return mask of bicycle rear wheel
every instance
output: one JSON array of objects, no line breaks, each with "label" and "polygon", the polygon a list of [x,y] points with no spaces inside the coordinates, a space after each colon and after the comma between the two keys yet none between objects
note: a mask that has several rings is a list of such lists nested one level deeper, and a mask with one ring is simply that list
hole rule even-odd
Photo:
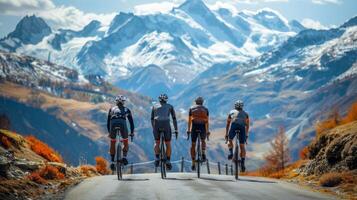
[{"label": "bicycle rear wheel", "polygon": [[122,155],[121,147],[121,143],[119,140],[117,147],[117,160],[116,164],[117,164],[116,166],[117,170],[116,168],[118,180],[122,180],[122,164],[121,159],[122,161],[122,157],[121,153]]},{"label": "bicycle rear wheel", "polygon": [[200,143],[200,139],[198,139],[197,150],[197,158],[196,162],[197,168],[197,177],[200,178],[200,174],[201,158],[201,152]]},{"label": "bicycle rear wheel", "polygon": [[234,156],[235,173],[235,179],[238,180],[239,176],[238,178],[239,174],[239,149],[238,145],[240,144],[236,143],[235,151]]},{"label": "bicycle rear wheel", "polygon": [[163,138],[161,138],[160,147],[160,162],[161,174],[161,178],[164,179],[166,178],[166,168],[165,157],[166,159],[165,153],[166,153],[164,144],[163,140],[164,142]]}]

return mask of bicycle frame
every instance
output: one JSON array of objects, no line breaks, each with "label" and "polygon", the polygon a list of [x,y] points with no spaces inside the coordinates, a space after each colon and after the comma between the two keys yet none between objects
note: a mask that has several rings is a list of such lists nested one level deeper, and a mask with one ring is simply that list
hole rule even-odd
[{"label": "bicycle frame", "polygon": [[240,163],[239,156],[239,150],[240,146],[239,148],[240,142],[239,144],[240,131],[238,130],[234,131],[236,132],[235,145],[234,159],[235,171],[235,179],[238,180],[239,172],[239,167]]},{"label": "bicycle frame", "polygon": [[122,146],[121,133],[120,135],[121,130],[120,127],[116,127],[115,129],[116,133],[117,144],[116,153],[116,168],[118,179],[118,180],[122,180],[122,150]]},{"label": "bicycle frame", "polygon": [[159,130],[160,136],[160,164],[161,174],[161,178],[164,179],[166,178],[166,158],[167,158],[165,145],[164,141],[165,141],[164,135],[164,131],[163,130]]}]

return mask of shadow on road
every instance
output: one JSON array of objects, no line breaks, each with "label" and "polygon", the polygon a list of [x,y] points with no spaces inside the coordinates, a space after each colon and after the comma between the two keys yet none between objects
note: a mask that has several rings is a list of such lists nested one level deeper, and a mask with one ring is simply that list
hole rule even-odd
[{"label": "shadow on road", "polygon": [[258,180],[244,179],[239,178],[238,182],[239,181],[251,182],[262,183],[275,183],[277,182],[271,181]]},{"label": "shadow on road", "polygon": [[[119,181],[146,181],[151,180],[146,178],[147,179],[134,178],[136,179],[132,178],[125,178]],[[113,180],[117,180],[119,179],[115,179]]]},{"label": "shadow on road", "polygon": [[188,178],[173,178],[169,177],[164,180],[173,180],[186,181],[191,181],[194,179]]},{"label": "shadow on road", "polygon": [[201,177],[200,179],[212,181],[216,181],[231,182],[236,182],[233,180],[219,179],[205,177]]}]

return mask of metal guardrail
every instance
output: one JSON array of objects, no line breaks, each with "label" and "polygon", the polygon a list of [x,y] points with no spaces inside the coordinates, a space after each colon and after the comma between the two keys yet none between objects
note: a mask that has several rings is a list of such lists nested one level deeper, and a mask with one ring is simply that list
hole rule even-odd
[{"label": "metal guardrail", "polygon": [[[225,175],[233,175],[233,166],[232,164],[217,162],[212,162],[207,159],[206,161],[201,164],[205,165],[204,164],[206,165],[207,173],[210,174],[214,174],[212,170],[212,166],[213,167],[217,169],[217,174],[220,175],[224,172]],[[173,172],[186,172],[185,169],[185,163],[193,164],[191,160],[188,160],[183,157],[180,158],[182,159],[173,161],[172,160],[171,164],[178,164],[178,170]],[[131,163],[127,166],[129,166],[129,173],[131,174],[135,174],[134,168],[138,166],[142,166],[151,164],[153,165],[155,161],[153,160],[149,161],[141,162],[134,163]],[[157,172],[157,168],[154,166],[153,166],[155,173]],[[223,171],[222,169],[223,166]]]}]

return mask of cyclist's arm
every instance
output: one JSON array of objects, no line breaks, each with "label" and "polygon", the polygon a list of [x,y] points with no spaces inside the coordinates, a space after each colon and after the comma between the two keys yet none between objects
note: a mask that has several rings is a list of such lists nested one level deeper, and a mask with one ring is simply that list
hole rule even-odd
[{"label": "cyclist's arm", "polygon": [[231,117],[232,116],[228,115],[226,126],[226,135],[227,137],[228,133],[230,127],[231,121]]},{"label": "cyclist's arm", "polygon": [[152,107],[151,118],[151,123],[153,129],[154,127],[154,107]]},{"label": "cyclist's arm", "polygon": [[130,110],[128,108],[128,113],[127,118],[129,122],[130,126],[131,133],[134,133],[134,128],[135,130],[133,118]]},{"label": "cyclist's arm", "polygon": [[249,135],[249,131],[250,125],[249,126],[250,122],[249,115],[246,120],[246,135],[248,136]]},{"label": "cyclist's arm", "polygon": [[191,131],[192,123],[192,112],[190,108],[189,112],[188,121],[188,127],[187,131]]},{"label": "cyclist's arm", "polygon": [[110,131],[110,125],[111,113],[111,109],[109,109],[107,120],[107,129],[109,133]]},{"label": "cyclist's arm", "polygon": [[206,128],[206,132],[209,132],[209,112],[207,109],[207,119],[205,124]]},{"label": "cyclist's arm", "polygon": [[170,111],[172,118],[175,131],[178,131],[177,122],[175,111],[173,107],[171,107],[171,111]]}]

